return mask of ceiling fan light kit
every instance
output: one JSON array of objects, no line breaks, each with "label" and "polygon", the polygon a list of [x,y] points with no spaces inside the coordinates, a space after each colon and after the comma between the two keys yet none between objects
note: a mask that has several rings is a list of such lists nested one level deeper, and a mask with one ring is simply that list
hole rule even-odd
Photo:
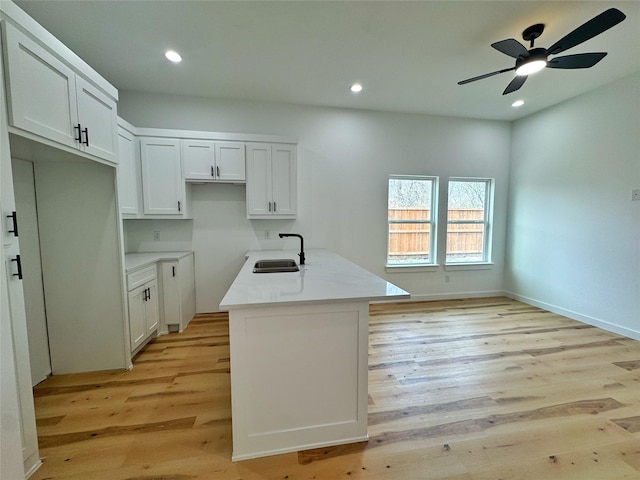
[{"label": "ceiling fan light kit", "polygon": [[566,69],[582,69],[592,67],[606,56],[607,52],[598,52],[568,55],[549,59],[549,56],[555,55],[574,47],[602,33],[623,21],[626,17],[622,12],[614,8],[610,8],[580,26],[559,40],[547,49],[543,48],[534,48],[534,41],[541,36],[544,30],[544,24],[534,24],[523,31],[522,38],[529,43],[529,49],[513,38],[504,40],[490,44],[493,48],[515,59],[515,66],[474,77],[459,82],[457,84],[462,85],[510,71],[515,71],[515,76],[503,92],[503,95],[516,91],[524,84],[528,76],[545,68]]}]

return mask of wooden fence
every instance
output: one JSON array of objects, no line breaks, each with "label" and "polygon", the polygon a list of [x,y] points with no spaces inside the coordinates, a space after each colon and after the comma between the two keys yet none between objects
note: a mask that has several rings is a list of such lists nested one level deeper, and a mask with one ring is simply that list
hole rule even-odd
[{"label": "wooden fence", "polygon": [[[389,257],[402,256],[429,255],[430,224],[403,223],[390,224],[389,235]],[[447,243],[447,254],[451,255],[464,254],[482,254],[483,224],[453,224],[448,226]],[[398,220],[429,220],[431,211],[423,209],[388,209],[389,219]],[[450,220],[483,220],[483,209],[450,209],[448,213]]]}]

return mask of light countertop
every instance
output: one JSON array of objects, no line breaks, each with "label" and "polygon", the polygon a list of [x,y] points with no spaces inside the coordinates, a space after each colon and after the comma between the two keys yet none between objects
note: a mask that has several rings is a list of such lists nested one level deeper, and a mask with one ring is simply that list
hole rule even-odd
[{"label": "light countertop", "polygon": [[245,263],[220,304],[220,310],[225,311],[233,309],[303,303],[323,303],[355,301],[401,300],[411,298],[409,293],[336,254],[326,250],[312,249],[305,251],[306,259],[305,265],[299,265],[301,271],[281,273],[253,273],[253,267],[256,261],[264,259],[293,259],[299,264],[298,250],[291,250],[248,251]]},{"label": "light countertop", "polygon": [[161,261],[168,261],[177,260],[194,253],[191,251],[176,251],[172,252],[154,252],[132,253],[125,254],[125,271],[128,273],[142,267]]}]

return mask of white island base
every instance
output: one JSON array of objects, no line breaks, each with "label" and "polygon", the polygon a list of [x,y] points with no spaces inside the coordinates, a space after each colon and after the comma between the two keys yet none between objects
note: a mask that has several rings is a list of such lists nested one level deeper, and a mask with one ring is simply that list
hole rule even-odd
[{"label": "white island base", "polygon": [[373,301],[405,299],[411,297],[407,292],[335,254],[322,250],[310,250],[299,272],[260,274],[251,273],[256,260],[277,258],[296,259],[296,251],[254,251],[247,254],[248,259],[220,304],[221,309],[229,311],[231,365],[233,448],[233,461],[367,440],[368,374],[368,327],[369,303]]},{"label": "white island base", "polygon": [[369,302],[321,304],[234,310],[230,311],[231,362],[232,366],[233,461],[282,453],[367,440],[367,411],[368,401],[367,386],[368,328]]}]

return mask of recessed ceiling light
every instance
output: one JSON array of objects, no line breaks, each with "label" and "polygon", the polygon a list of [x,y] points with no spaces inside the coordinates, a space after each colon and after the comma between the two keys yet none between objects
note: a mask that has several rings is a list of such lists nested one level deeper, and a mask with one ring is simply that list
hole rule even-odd
[{"label": "recessed ceiling light", "polygon": [[512,103],[512,107],[519,107],[523,105],[524,105],[525,102],[522,100],[518,100]]},{"label": "recessed ceiling light", "polygon": [[176,51],[170,50],[169,50],[165,52],[165,57],[172,62],[177,63],[181,62],[182,58],[180,54],[179,55]]},{"label": "recessed ceiling light", "polygon": [[358,93],[362,91],[363,89],[363,85],[359,83],[353,83],[350,88],[351,92],[356,93]]}]

